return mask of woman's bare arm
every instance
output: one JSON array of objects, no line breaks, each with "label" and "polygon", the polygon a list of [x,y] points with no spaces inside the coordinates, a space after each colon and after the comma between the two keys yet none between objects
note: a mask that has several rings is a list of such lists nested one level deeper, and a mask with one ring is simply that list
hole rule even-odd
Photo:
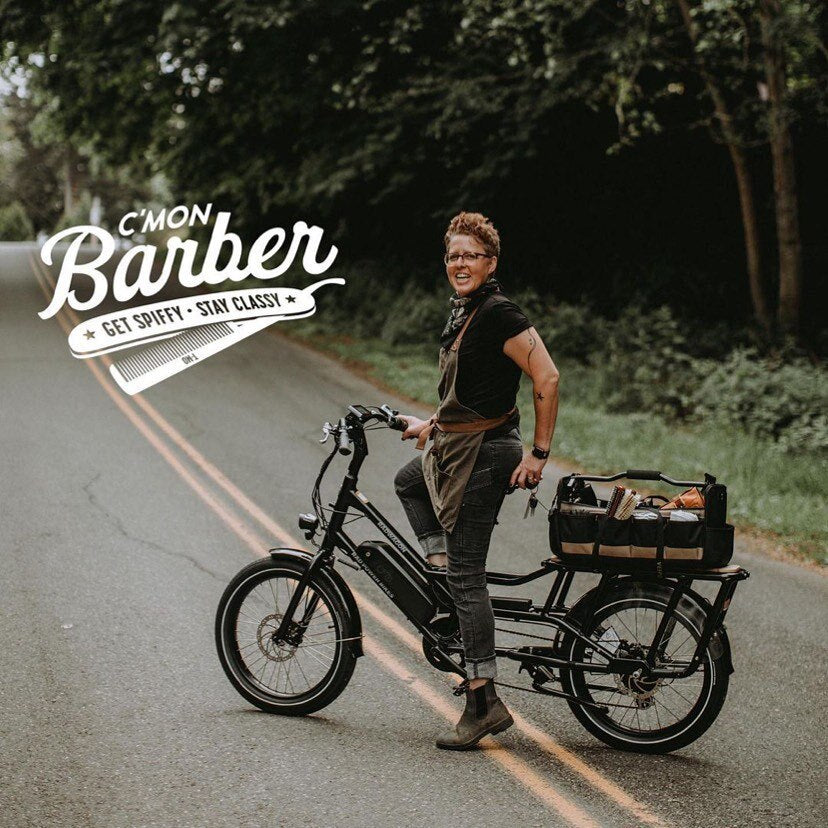
[{"label": "woman's bare arm", "polygon": [[[533,397],[535,416],[534,445],[545,450],[549,449],[554,433],[558,409],[558,397],[559,373],[534,326],[504,342],[503,352],[511,359],[531,378],[533,385]],[[526,477],[540,480],[541,472],[546,461],[536,458],[528,451],[512,476],[512,483],[525,487]]]}]

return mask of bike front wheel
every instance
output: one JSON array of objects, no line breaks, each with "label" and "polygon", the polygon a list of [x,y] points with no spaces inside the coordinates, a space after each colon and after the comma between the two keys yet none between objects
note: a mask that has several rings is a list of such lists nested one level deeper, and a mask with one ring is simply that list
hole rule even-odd
[{"label": "bike front wheel", "polygon": [[238,692],[248,701],[263,711],[285,715],[305,715],[325,707],[343,691],[352,675],[357,657],[354,627],[344,601],[330,579],[322,575],[313,578],[301,596],[291,629],[290,642],[276,643],[275,634],[307,565],[303,560],[269,559],[252,563],[239,572],[222,595],[216,615],[215,632],[218,655],[225,673]]},{"label": "bike front wheel", "polygon": [[[699,737],[716,719],[726,697],[729,679],[729,655],[722,643],[711,640],[703,654],[698,670],[686,678],[656,679],[637,674],[611,674],[571,669],[561,669],[562,689],[591,705],[569,702],[571,710],[585,728],[600,740],[615,748],[645,753],[666,753],[685,746]],[[667,608],[671,590],[661,585],[629,582],[627,586],[608,596],[596,610],[585,634],[619,657],[645,658]],[[688,600],[681,600],[657,648],[657,666],[665,667],[690,661],[699,640],[704,609]],[[605,665],[607,660],[588,643],[568,634],[561,643],[567,661]]]}]

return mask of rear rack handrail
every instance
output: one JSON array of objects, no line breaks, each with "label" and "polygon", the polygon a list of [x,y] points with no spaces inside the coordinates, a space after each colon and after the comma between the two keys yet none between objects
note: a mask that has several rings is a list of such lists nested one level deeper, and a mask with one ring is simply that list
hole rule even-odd
[{"label": "rear rack handrail", "polygon": [[568,478],[579,479],[594,482],[612,482],[619,479],[642,480],[659,480],[674,486],[693,487],[700,487],[716,482],[716,477],[705,472],[705,481],[681,481],[675,480],[655,470],[643,470],[629,469],[606,476],[572,473],[564,476]]}]

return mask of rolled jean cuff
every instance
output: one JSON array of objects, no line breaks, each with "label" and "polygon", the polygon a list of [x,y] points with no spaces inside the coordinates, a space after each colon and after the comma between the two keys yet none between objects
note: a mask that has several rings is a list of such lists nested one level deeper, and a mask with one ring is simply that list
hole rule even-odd
[{"label": "rolled jean cuff", "polygon": [[447,552],[447,545],[445,533],[442,531],[429,533],[418,538],[419,541],[427,558],[439,554],[444,556]]},{"label": "rolled jean cuff", "polygon": [[497,674],[496,657],[479,661],[473,661],[466,659],[465,669],[467,678],[470,679],[479,678],[492,679],[496,678]]}]

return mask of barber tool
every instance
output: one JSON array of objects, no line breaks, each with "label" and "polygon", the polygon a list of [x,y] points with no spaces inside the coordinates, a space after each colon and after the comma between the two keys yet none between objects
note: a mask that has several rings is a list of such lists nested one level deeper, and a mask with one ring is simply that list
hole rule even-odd
[{"label": "barber tool", "polygon": [[264,316],[249,320],[213,323],[195,328],[178,335],[154,344],[140,352],[113,363],[110,367],[110,374],[123,391],[131,395],[138,393],[174,375],[278,321],[280,317]]}]

